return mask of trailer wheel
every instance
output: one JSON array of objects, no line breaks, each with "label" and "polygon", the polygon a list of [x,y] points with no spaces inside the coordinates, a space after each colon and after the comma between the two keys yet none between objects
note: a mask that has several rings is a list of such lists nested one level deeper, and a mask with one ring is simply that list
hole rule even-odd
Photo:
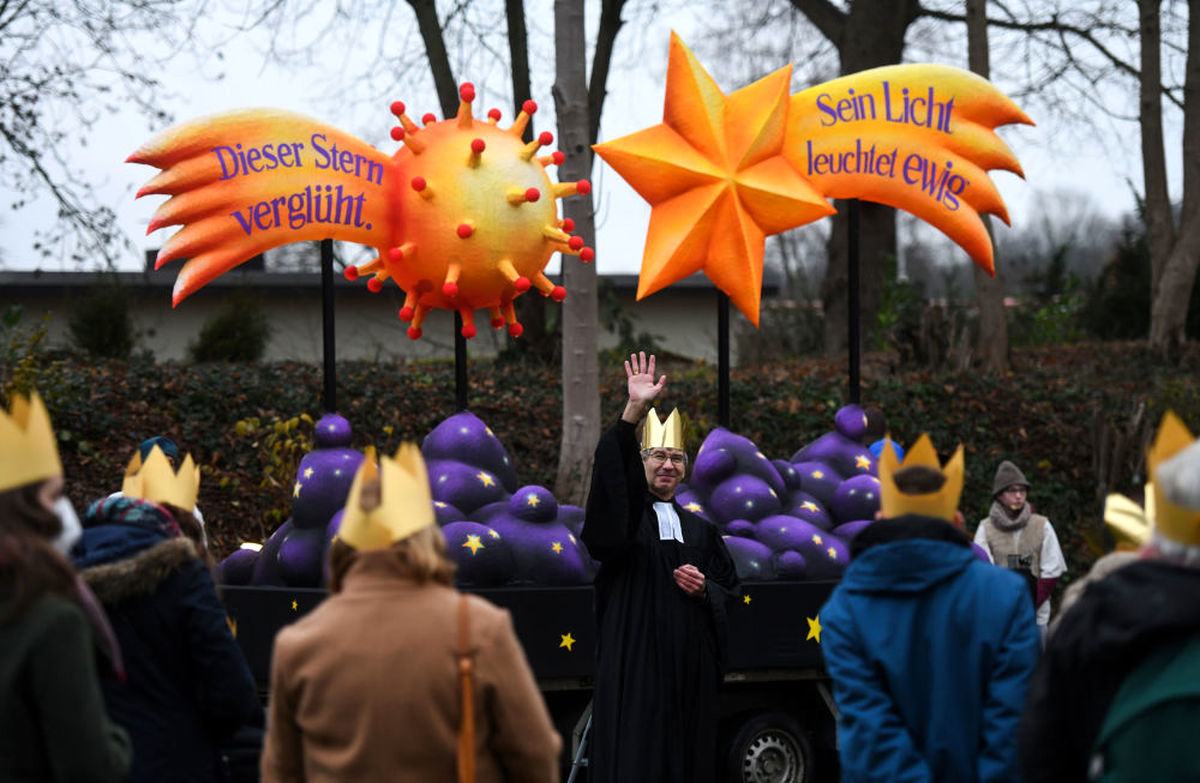
[{"label": "trailer wheel", "polygon": [[727,768],[729,781],[739,783],[808,783],[812,778],[812,750],[804,731],[792,717],[780,710],[755,714],[739,727],[730,745]]}]

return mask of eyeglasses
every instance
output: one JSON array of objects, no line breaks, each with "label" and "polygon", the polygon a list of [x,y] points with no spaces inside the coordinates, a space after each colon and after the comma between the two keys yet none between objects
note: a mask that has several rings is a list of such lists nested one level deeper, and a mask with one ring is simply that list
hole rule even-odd
[{"label": "eyeglasses", "polygon": [[685,453],[681,452],[669,452],[662,450],[652,450],[646,453],[646,457],[657,464],[661,464],[669,461],[674,465],[681,467],[687,466],[687,457]]},{"label": "eyeglasses", "polygon": [[1019,485],[1015,485],[1004,488],[1001,493],[1014,494],[1020,494],[1025,495],[1028,491],[1026,487]]}]

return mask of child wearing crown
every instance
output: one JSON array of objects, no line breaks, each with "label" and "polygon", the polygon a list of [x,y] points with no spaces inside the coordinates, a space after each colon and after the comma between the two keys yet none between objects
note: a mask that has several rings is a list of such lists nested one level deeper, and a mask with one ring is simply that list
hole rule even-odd
[{"label": "child wearing crown", "polygon": [[[640,353],[625,363],[629,396],[622,417],[602,435],[597,446],[582,538],[592,556],[602,563],[594,584],[599,642],[593,708],[589,779],[601,783],[703,783],[714,780],[717,702],[725,640],[725,605],[739,588],[734,564],[716,528],[680,505],[673,496],[687,469],[681,418],[675,410],[664,424],[649,405],[665,386],[666,375],[655,381],[655,357]],[[646,421],[640,450],[634,428],[644,416]]]},{"label": "child wearing crown", "polygon": [[1090,582],[1071,608],[1062,613],[1032,680],[1027,707],[1020,730],[1021,770],[1025,781],[1179,781],[1200,779],[1200,758],[1191,743],[1200,719],[1200,546],[1200,445],[1174,413],[1166,414],[1147,456],[1148,478],[1140,532],[1126,519],[1109,524],[1143,543],[1136,559],[1120,563],[1108,575]]},{"label": "child wearing crown", "polygon": [[963,447],[942,467],[927,435],[921,435],[900,465],[889,442],[882,450],[879,465],[881,517],[853,538],[850,565],[821,612],[823,653],[839,711],[838,742],[843,781],[991,781],[1016,780],[1016,731],[1028,681],[1038,656],[1038,641],[1031,605],[1021,578],[974,556],[957,507],[963,483]]},{"label": "child wearing crown", "polygon": [[[112,633],[100,616],[88,615],[95,599],[78,587],[75,573],[53,543],[62,538],[66,522],[75,518],[64,495],[63,473],[48,413],[36,393],[31,398],[15,397],[10,414],[0,409],[0,781],[123,781],[131,760],[128,736],[108,719],[100,689],[93,643]],[[107,648],[119,673],[119,655],[111,644]]]}]

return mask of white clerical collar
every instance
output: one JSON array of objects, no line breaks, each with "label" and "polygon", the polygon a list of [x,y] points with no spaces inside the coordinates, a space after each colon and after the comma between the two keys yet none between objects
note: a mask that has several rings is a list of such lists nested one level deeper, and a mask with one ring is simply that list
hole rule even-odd
[{"label": "white clerical collar", "polygon": [[658,520],[660,540],[675,540],[683,544],[683,536],[679,517],[672,503],[668,502],[653,502],[653,508]]}]

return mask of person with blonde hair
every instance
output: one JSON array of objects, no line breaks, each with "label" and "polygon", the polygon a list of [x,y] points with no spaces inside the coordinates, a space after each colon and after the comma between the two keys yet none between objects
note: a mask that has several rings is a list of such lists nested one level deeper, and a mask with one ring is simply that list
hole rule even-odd
[{"label": "person with blonde hair", "polygon": [[122,672],[118,648],[111,642],[111,632],[90,595],[80,585],[63,552],[72,542],[79,523],[64,493],[63,472],[48,414],[39,396],[15,397],[9,414],[0,409],[0,781],[122,781],[130,765],[130,748],[127,735],[111,722],[105,710],[96,663],[95,644],[100,643],[118,675]]},{"label": "person with blonde hair", "polygon": [[404,444],[394,458],[364,459],[351,487],[340,527],[330,549],[330,597],[305,617],[278,632],[273,653],[266,739],[261,766],[263,783],[389,780],[397,783],[435,781],[557,781],[560,743],[515,633],[508,612],[453,588],[454,565],[446,556],[444,538],[436,525],[425,465],[415,444]]}]

